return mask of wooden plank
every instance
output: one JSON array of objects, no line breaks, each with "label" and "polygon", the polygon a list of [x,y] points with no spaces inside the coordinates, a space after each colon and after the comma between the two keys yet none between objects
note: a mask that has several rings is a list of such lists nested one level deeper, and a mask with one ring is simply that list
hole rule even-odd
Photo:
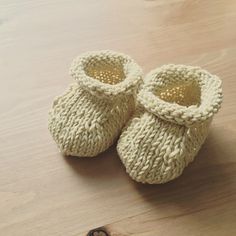
[{"label": "wooden plank", "polygon": [[[103,225],[111,235],[135,235],[139,236],[168,235],[235,235],[236,205],[236,146],[236,84],[235,80],[236,74],[236,1],[232,0],[187,1],[183,0],[161,0],[155,1],[133,0],[129,1],[101,0],[78,1],[74,0],[35,0],[0,0],[0,108],[0,235],[37,235],[86,235],[89,230]],[[166,63],[180,63],[202,66],[223,79],[224,99],[222,108],[213,123],[209,137],[197,157],[195,162],[188,167],[179,179],[164,185],[144,185],[133,182],[126,174],[115,150],[115,145],[97,158],[91,159],[63,158],[58,151],[47,129],[47,114],[54,96],[61,94],[72,80],[68,75],[68,67],[72,59],[81,52],[100,49],[112,49],[130,54],[143,68],[145,72]]]}]

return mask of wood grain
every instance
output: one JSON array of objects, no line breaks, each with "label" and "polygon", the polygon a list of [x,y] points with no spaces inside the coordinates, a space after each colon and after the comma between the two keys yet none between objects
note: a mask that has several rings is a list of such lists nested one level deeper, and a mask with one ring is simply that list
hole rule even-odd
[{"label": "wood grain", "polygon": [[[103,225],[111,235],[121,236],[188,235],[227,236],[236,235],[236,92],[236,0],[191,0],[132,0],[128,1],[102,0],[91,0],[85,1],[67,0],[0,0],[0,109],[0,235],[28,236],[47,235],[86,235],[89,230]],[[112,49],[129,54],[143,67],[145,72],[166,63],[179,63],[202,66],[223,79],[224,101],[221,111],[215,118],[208,139],[198,155],[195,162],[189,166],[181,177],[174,181],[164,185],[144,185],[135,183],[127,176],[115,150],[115,145],[97,158],[89,159],[66,158],[61,156],[47,129],[47,116],[53,97],[63,92],[72,80],[68,75],[68,66],[75,56],[86,50]]]}]

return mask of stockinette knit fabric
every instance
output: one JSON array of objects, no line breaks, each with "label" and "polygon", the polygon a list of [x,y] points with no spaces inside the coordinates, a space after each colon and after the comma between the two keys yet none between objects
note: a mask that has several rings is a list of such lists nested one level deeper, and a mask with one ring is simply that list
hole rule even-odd
[{"label": "stockinette knit fabric", "polygon": [[96,51],[83,54],[74,60],[70,69],[71,76],[75,79],[76,83],[72,84],[66,92],[54,100],[52,108],[49,114],[49,129],[61,152],[67,155],[90,157],[95,156],[105,150],[112,145],[120,133],[123,127],[135,109],[135,97],[137,89],[142,80],[142,73],[141,69],[129,56],[111,51]]},{"label": "stockinette knit fabric", "polygon": [[144,80],[144,84],[137,96],[138,103],[138,107],[133,117],[128,123],[120,137],[118,142],[117,149],[119,155],[129,175],[138,182],[154,184],[164,183],[174,179],[180,176],[186,166],[192,161],[207,137],[209,126],[215,113],[219,110],[222,100],[221,80],[217,77],[198,67],[194,67],[182,65],[166,65],[150,72]]}]

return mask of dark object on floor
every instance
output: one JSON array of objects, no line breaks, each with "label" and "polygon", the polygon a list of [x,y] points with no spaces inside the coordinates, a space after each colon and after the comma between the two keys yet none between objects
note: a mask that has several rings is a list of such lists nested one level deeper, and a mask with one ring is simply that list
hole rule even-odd
[{"label": "dark object on floor", "polygon": [[105,230],[104,228],[99,228],[92,230],[88,232],[87,236],[109,236],[109,235]]}]

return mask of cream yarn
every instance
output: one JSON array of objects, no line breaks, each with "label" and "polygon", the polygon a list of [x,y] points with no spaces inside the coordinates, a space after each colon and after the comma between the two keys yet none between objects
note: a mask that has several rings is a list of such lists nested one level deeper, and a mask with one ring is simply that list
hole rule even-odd
[{"label": "cream yarn", "polygon": [[166,65],[158,69],[151,71],[144,80],[144,84],[138,94],[138,108],[121,135],[117,147],[118,153],[130,176],[138,182],[154,184],[167,182],[179,176],[187,165],[192,161],[205,140],[213,116],[218,110],[222,101],[222,97],[221,80],[217,77],[200,68],[182,65]]},{"label": "cream yarn", "polygon": [[141,69],[129,56],[111,51],[96,51],[85,53],[74,60],[70,69],[70,73],[77,83],[71,85],[67,91],[61,96],[55,99],[49,117],[49,129],[54,139],[58,146],[65,155],[84,156],[95,156],[111,146],[120,133],[123,127],[135,109],[135,93],[141,81]]}]

